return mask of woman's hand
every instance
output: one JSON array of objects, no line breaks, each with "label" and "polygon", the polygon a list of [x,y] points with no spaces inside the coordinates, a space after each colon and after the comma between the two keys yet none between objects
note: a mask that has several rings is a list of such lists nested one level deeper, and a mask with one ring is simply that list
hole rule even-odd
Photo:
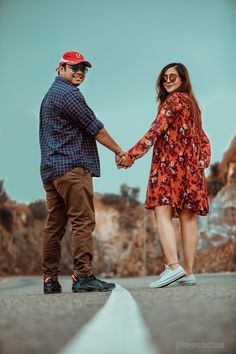
[{"label": "woman's hand", "polygon": [[198,165],[199,169],[204,170],[205,166],[204,168],[204,161],[200,160],[198,163]]}]

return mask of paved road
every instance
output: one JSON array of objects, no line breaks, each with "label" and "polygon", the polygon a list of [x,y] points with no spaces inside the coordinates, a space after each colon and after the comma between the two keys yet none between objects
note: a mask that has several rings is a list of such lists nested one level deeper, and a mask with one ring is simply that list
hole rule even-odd
[{"label": "paved road", "polygon": [[[137,303],[142,317],[148,328],[156,353],[163,354],[186,353],[223,353],[236,354],[235,332],[236,316],[236,273],[197,275],[198,285],[189,287],[176,286],[160,289],[150,289],[146,286],[155,277],[115,279],[116,283],[128,290]],[[71,339],[75,335],[80,332],[84,325],[93,321],[94,317],[99,316],[98,310],[106,306],[110,295],[105,293],[71,294],[71,283],[69,277],[60,277],[63,288],[63,293],[54,295],[42,295],[41,277],[20,277],[14,278],[0,279],[0,354],[7,354],[57,354]],[[132,334],[131,338],[135,338],[134,328],[127,328]],[[91,341],[96,342],[96,338],[92,336]],[[121,354],[127,354],[124,349]],[[98,350],[96,354],[103,354]],[[116,311],[120,311],[119,306]]]}]

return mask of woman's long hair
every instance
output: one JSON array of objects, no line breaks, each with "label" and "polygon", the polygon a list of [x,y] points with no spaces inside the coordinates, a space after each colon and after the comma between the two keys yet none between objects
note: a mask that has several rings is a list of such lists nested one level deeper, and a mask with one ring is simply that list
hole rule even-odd
[{"label": "woman's long hair", "polygon": [[189,75],[187,68],[181,63],[171,63],[167,65],[161,70],[159,77],[158,77],[156,82],[157,100],[159,103],[159,111],[162,105],[162,104],[165,100],[169,94],[165,89],[163,85],[163,77],[167,69],[172,68],[170,67],[175,67],[181,79],[182,83],[181,87],[176,91],[186,93],[189,95],[192,106],[194,118],[196,121],[199,133],[202,127],[201,116],[201,111],[197,101],[193,93]]}]

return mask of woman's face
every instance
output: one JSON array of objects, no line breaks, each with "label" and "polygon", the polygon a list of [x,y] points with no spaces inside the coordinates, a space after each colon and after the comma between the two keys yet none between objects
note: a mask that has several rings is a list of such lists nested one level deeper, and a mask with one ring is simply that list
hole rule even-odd
[{"label": "woman's face", "polygon": [[165,89],[168,93],[171,93],[179,89],[179,88],[182,84],[182,81],[175,67],[171,67],[166,70],[163,76],[163,85]]}]

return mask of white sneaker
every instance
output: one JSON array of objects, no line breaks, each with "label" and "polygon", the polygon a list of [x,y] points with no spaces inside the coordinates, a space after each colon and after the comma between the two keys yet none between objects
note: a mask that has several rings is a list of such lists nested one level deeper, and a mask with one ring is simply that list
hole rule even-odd
[{"label": "white sneaker", "polygon": [[194,274],[189,274],[191,275],[186,276],[176,282],[179,284],[182,285],[196,285],[196,276],[195,278]]},{"label": "white sneaker", "polygon": [[173,269],[167,265],[165,265],[165,270],[160,275],[160,279],[156,281],[150,283],[149,286],[151,288],[159,288],[167,286],[172,283],[182,278],[186,275],[185,271],[182,266],[179,265],[176,269]]}]

